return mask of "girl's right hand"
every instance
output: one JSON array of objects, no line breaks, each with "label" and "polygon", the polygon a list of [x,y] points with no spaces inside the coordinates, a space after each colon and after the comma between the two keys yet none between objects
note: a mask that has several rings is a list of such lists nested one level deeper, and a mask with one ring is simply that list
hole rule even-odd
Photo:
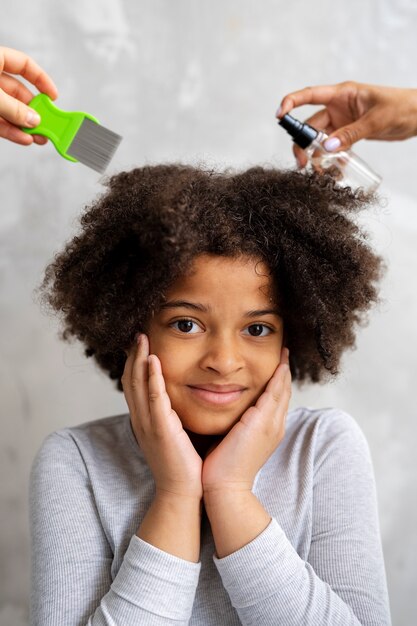
[{"label": "girl's right hand", "polygon": [[203,494],[202,481],[202,460],[184,429],[176,412],[172,409],[170,399],[166,390],[160,361],[156,355],[151,355],[148,365],[149,341],[146,335],[142,333],[137,344],[129,351],[122,379],[123,390],[129,409],[132,426],[136,438],[154,477],[157,495],[168,493],[180,496],[188,496],[202,499]]}]

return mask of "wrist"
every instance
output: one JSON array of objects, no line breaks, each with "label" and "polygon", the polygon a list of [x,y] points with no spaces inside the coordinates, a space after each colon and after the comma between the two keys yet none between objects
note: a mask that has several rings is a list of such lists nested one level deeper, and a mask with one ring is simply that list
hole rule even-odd
[{"label": "wrist", "polygon": [[251,492],[253,485],[253,481],[247,481],[242,480],[238,481],[229,481],[221,483],[202,484],[203,498],[224,494],[225,495],[244,493]]},{"label": "wrist", "polygon": [[190,494],[172,491],[164,488],[156,487],[155,496],[155,500],[160,502],[164,502],[174,504],[178,504],[184,506],[190,506],[190,507],[201,504],[203,499],[203,492],[200,494]]},{"label": "wrist", "polygon": [[228,486],[230,487],[221,487],[211,488],[203,491],[203,499],[204,505],[207,511],[214,506],[217,506],[220,502],[222,503],[241,502],[252,498],[254,495],[249,487],[243,487],[237,488]]},{"label": "wrist", "polygon": [[237,551],[257,537],[270,523],[271,517],[251,490],[243,489],[238,491],[218,489],[204,494],[204,505],[212,531],[216,550],[216,556],[221,559]]},{"label": "wrist", "polygon": [[200,534],[202,511],[202,504],[200,499],[193,496],[181,495],[169,492],[158,491],[136,534],[139,538],[163,551],[178,557],[195,563],[199,561],[200,543]]}]

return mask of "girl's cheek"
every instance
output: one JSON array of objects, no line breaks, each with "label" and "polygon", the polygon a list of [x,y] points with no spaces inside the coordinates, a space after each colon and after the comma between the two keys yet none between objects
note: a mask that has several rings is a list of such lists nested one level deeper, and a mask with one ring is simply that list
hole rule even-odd
[{"label": "girl's cheek", "polygon": [[266,377],[268,382],[269,381],[275,373],[281,361],[281,346],[271,357],[268,362],[268,363],[265,364],[265,379]]}]

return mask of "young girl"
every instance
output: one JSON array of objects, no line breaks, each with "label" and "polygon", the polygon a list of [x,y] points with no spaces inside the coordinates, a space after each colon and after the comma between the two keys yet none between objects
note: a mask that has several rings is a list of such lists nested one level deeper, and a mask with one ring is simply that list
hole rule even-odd
[{"label": "young girl", "polygon": [[292,379],[318,382],[337,374],[341,353],[355,343],[354,331],[377,296],[376,285],[381,273],[381,260],[372,251],[348,213],[366,206],[367,198],[336,187],[328,177],[256,167],[241,173],[219,173],[184,165],[148,166],[111,177],[105,193],[81,218],[82,229],[48,267],[41,289],[42,299],[63,317],[63,339],[77,337],[125,396],[130,413],[99,419],[51,433],[44,441],[32,466],[30,494],[32,546],[31,624],[44,626],[207,625],[257,624],[261,626],[391,624],[371,459],[367,442],[355,421],[339,409],[288,409]]}]

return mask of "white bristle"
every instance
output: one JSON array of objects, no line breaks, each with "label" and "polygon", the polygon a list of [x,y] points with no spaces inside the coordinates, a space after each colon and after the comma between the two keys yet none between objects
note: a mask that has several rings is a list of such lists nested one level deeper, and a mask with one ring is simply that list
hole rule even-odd
[{"label": "white bristle", "polygon": [[121,136],[85,117],[78,131],[66,153],[96,171],[102,173],[106,168],[113,156],[122,138]]}]

